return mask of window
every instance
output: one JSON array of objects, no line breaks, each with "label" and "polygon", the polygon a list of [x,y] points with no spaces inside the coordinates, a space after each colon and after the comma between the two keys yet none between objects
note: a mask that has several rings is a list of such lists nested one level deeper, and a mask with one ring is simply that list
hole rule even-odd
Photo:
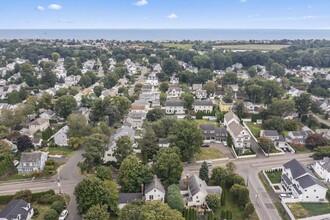
[{"label": "window", "polygon": [[149,195],[149,200],[153,200],[153,195]]},{"label": "window", "polygon": [[316,192],[316,190],[313,191]]},{"label": "window", "polygon": [[198,196],[196,196],[196,199],[198,199]]},{"label": "window", "polygon": [[309,198],[307,195],[306,198]]}]

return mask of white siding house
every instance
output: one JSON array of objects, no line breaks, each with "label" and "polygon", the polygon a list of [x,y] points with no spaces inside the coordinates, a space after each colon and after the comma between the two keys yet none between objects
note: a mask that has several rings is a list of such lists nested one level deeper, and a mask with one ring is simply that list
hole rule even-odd
[{"label": "white siding house", "polygon": [[29,132],[32,134],[36,133],[38,131],[44,131],[50,126],[49,121],[49,120],[41,118],[39,118],[33,121],[29,124]]},{"label": "white siding house", "polygon": [[163,202],[164,202],[165,198],[165,189],[161,182],[156,175],[155,177],[154,175],[153,181],[146,185],[145,190],[145,197],[146,201],[152,201],[159,200]]},{"label": "white siding house", "polygon": [[44,152],[39,152],[41,151],[37,152],[24,152],[22,153],[19,166],[17,168],[19,173],[24,173],[41,172],[43,169],[45,165],[46,159],[47,161],[48,154]]},{"label": "white siding house", "polygon": [[328,157],[326,157],[322,159],[324,160],[320,160],[316,161],[314,167],[313,165],[314,170],[317,174],[321,178],[326,181],[329,182],[330,182],[330,158]]},{"label": "white siding house", "polygon": [[166,100],[165,107],[165,113],[168,114],[174,114],[178,115],[183,114],[185,113],[184,104],[183,102],[178,100],[179,101],[174,100],[172,101],[168,100],[167,102]]}]

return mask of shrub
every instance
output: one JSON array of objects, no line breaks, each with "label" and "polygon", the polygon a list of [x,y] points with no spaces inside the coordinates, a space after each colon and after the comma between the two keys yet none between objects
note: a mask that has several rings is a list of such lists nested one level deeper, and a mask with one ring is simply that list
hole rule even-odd
[{"label": "shrub", "polygon": [[14,195],[3,195],[1,196],[0,197],[0,204],[7,204],[8,203],[13,199]]},{"label": "shrub", "polygon": [[46,195],[41,196],[38,202],[41,204],[51,204],[53,201],[52,197],[54,197],[50,194],[44,194]]},{"label": "shrub", "polygon": [[244,213],[246,217],[248,217],[252,215],[255,209],[252,203],[250,202],[248,203],[247,204],[244,209]]},{"label": "shrub", "polygon": [[57,220],[59,215],[58,214],[56,211],[57,210],[51,209],[49,209],[49,210],[45,212],[44,219],[45,220]]},{"label": "shrub", "polygon": [[327,198],[329,202],[330,200],[330,190],[328,190],[326,194],[326,198]]},{"label": "shrub", "polygon": [[39,215],[39,211],[37,207],[33,207],[34,213],[33,217],[34,216],[38,216]]},{"label": "shrub", "polygon": [[65,207],[63,202],[61,201],[56,201],[52,203],[51,208],[53,209],[59,214],[64,210],[64,206]]},{"label": "shrub", "polygon": [[208,194],[205,200],[209,208],[213,210],[214,212],[220,205],[220,200],[219,195],[215,194]]},{"label": "shrub", "polygon": [[29,203],[33,202],[32,201],[32,194],[31,190],[25,189],[23,190],[21,190],[15,193],[14,198],[15,199],[22,199]]}]

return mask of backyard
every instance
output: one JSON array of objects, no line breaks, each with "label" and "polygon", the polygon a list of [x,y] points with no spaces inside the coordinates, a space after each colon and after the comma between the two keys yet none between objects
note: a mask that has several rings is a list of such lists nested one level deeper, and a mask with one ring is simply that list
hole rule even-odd
[{"label": "backyard", "polygon": [[194,120],[196,121],[198,125],[206,124],[210,124],[213,125],[218,126],[218,123],[217,122],[204,119],[197,119],[199,120]]},{"label": "backyard", "polygon": [[268,177],[271,182],[272,183],[274,184],[282,182],[281,181],[281,179],[282,171],[272,171],[270,172],[266,172],[267,177]]},{"label": "backyard", "polygon": [[205,147],[206,148],[201,148],[201,152],[195,154],[195,157],[197,161],[209,160],[216,159],[224,158],[226,157],[223,152],[222,152],[218,150],[213,148]]},{"label": "backyard", "polygon": [[49,155],[62,155],[66,157],[72,157],[75,152],[75,150],[74,150],[70,147],[64,147],[58,146],[56,147],[50,147],[42,149],[49,152]]},{"label": "backyard", "polygon": [[257,138],[258,138],[260,134],[260,132],[261,128],[262,130],[261,125],[255,124],[252,122],[246,122],[246,124],[249,128],[254,136]]},{"label": "backyard", "polygon": [[291,211],[293,215],[297,218],[304,218],[308,217],[321,215],[329,213],[330,208],[330,204],[328,203],[289,203],[287,204]]}]

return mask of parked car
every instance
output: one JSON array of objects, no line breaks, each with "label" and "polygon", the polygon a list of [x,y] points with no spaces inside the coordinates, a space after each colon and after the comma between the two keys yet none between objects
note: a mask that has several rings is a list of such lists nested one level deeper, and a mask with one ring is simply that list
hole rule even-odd
[{"label": "parked car", "polygon": [[59,217],[59,220],[65,220],[68,215],[68,210],[63,210]]},{"label": "parked car", "polygon": [[207,143],[205,143],[201,146],[204,147],[209,147],[211,146]]},{"label": "parked car", "polygon": [[212,161],[206,161],[207,165],[208,166],[212,166]]}]

